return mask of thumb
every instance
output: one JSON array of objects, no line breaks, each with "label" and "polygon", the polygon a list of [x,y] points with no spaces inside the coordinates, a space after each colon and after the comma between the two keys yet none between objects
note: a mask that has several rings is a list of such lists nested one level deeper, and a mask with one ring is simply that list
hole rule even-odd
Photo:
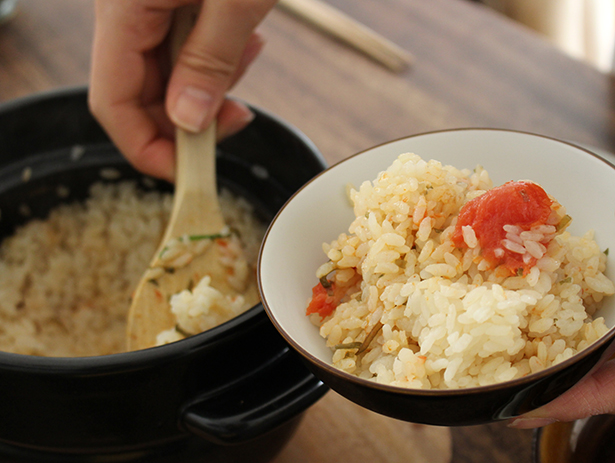
[{"label": "thumb", "polygon": [[214,118],[222,104],[226,93],[233,83],[245,59],[246,49],[256,27],[275,4],[275,0],[206,0],[203,4],[193,29],[180,52],[170,78],[166,100],[166,110],[171,120],[178,126],[192,132],[198,132],[206,128]]},{"label": "thumb", "polygon": [[593,373],[586,377],[568,391],[551,402],[539,408],[514,419],[508,425],[517,428],[531,428],[540,427],[556,421],[571,421],[595,415],[615,413],[615,360],[609,360]]}]

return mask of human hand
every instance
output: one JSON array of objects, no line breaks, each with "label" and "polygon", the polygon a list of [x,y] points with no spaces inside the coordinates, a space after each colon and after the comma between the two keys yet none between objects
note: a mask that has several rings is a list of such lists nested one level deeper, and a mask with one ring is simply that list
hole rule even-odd
[{"label": "human hand", "polygon": [[[175,161],[174,133],[176,125],[188,131],[197,132],[206,128],[217,115],[218,121],[218,139],[223,138],[242,129],[252,120],[253,114],[244,104],[225,98],[226,92],[238,81],[262,48],[264,42],[254,30],[277,1],[270,0],[97,0],[95,28],[89,96],[90,109],[118,148],[136,168],[149,175],[173,181]],[[166,38],[170,29],[174,10],[184,5],[203,3],[195,25],[177,59],[175,67],[171,67]]]},{"label": "human hand", "polygon": [[571,421],[595,415],[615,413],[615,360],[609,360],[594,372],[561,396],[540,408],[527,413],[511,420],[508,426],[521,429],[535,428],[547,425],[557,421]]}]

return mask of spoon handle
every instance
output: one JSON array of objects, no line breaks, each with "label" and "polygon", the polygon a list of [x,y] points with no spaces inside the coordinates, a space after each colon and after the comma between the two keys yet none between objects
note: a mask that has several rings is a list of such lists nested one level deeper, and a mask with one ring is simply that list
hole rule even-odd
[{"label": "spoon handle", "polygon": [[183,235],[216,233],[222,230],[224,226],[217,194],[215,150],[215,121],[202,133],[191,133],[177,128],[176,143],[176,187],[174,197],[174,206],[164,238],[163,243]]},{"label": "spoon handle", "polygon": [[[205,131],[198,133],[191,133],[180,128],[176,128],[176,185],[173,211],[162,244],[172,239],[185,234],[199,234],[219,232],[224,226],[218,201],[215,163],[216,125],[214,120]],[[171,54],[172,62],[176,61],[180,51],[194,25],[199,9],[198,5],[188,5],[176,10],[172,30]]]}]

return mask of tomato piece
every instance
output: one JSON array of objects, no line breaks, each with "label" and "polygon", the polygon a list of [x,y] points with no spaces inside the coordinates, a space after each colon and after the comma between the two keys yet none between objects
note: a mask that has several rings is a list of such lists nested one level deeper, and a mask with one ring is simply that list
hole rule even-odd
[{"label": "tomato piece", "polygon": [[521,269],[525,274],[537,260],[533,258],[528,262],[524,262],[522,255],[503,248],[502,243],[507,233],[504,229],[504,225],[514,225],[524,230],[530,230],[532,227],[546,223],[550,216],[553,201],[539,185],[528,181],[513,181],[492,189],[466,203],[460,211],[453,237],[454,244],[459,248],[467,247],[463,236],[462,227],[468,225],[472,227],[482,251],[482,255],[493,267],[504,265],[512,274],[517,273]]},{"label": "tomato piece", "polygon": [[336,287],[335,283],[331,283],[331,287],[327,290],[320,282],[312,288],[312,298],[306,310],[306,315],[310,315],[317,312],[323,319],[332,314],[335,309],[339,304],[341,297],[336,290],[335,292]]}]

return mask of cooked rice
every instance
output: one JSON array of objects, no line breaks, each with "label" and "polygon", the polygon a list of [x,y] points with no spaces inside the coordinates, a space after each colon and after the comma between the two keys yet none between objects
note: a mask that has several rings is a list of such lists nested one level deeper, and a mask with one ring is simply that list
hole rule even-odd
[{"label": "cooked rice", "polygon": [[[604,297],[615,293],[615,286],[605,275],[606,257],[593,238],[592,230],[579,237],[566,231],[559,233],[549,224],[529,231],[507,226],[505,248],[523,256],[524,263],[537,259],[531,270],[522,275],[513,275],[494,269],[481,256],[480,246],[471,226],[462,230],[466,248],[454,247],[452,236],[460,208],[469,200],[480,195],[493,186],[487,172],[479,166],[474,171],[462,170],[433,161],[425,161],[415,154],[403,154],[373,182],[364,182],[359,189],[349,190],[356,217],[347,231],[322,248],[329,260],[317,272],[318,279],[326,276],[337,285],[352,285],[345,297],[332,314],[323,319],[317,314],[310,315],[333,352],[332,361],[335,366],[354,375],[381,383],[413,388],[440,389],[482,386],[522,377],[568,359],[602,336],[608,330],[602,317],[591,319]],[[558,222],[566,212],[562,207],[556,214]]]},{"label": "cooked rice", "polygon": [[[155,252],[168,219],[172,203],[172,195],[139,190],[133,181],[114,184],[98,183],[92,186],[89,198],[83,203],[62,205],[53,210],[46,220],[33,220],[17,230],[14,235],[4,240],[0,250],[0,350],[24,354],[46,356],[79,356],[102,355],[121,352],[125,349],[126,317],[131,295]],[[253,269],[262,232],[250,230],[254,223],[250,209],[245,201],[223,191],[220,198],[223,212],[230,227],[239,230],[247,262]],[[255,278],[251,270],[246,277]]]}]

